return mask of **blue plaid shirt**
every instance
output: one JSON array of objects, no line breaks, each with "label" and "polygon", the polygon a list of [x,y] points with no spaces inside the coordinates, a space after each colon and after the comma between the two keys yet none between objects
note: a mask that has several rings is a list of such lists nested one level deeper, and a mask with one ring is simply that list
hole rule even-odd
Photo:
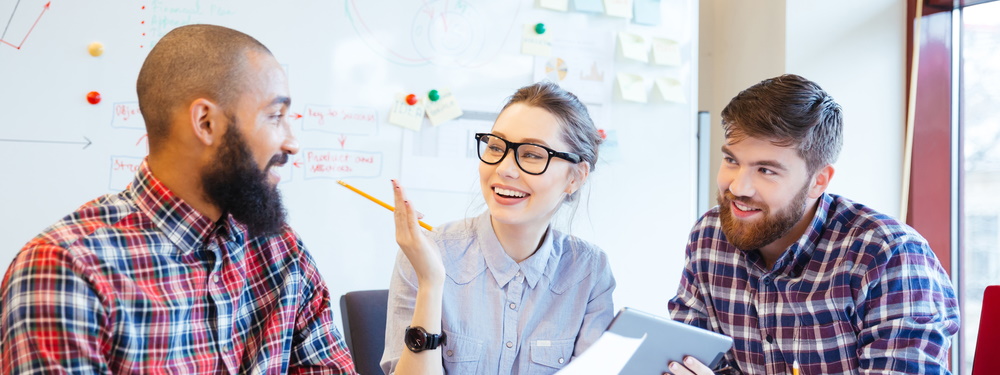
[{"label": "blue plaid shirt", "polygon": [[329,291],[310,255],[290,227],[277,236],[250,238],[245,227],[230,216],[216,222],[194,210],[153,176],[145,161],[127,190],[89,202],[30,241],[13,260],[0,289],[0,373],[31,374],[35,373],[316,374],[355,374],[353,362],[334,323]]},{"label": "blue plaid shirt", "polygon": [[721,229],[718,207],[709,211],[694,225],[686,252],[686,265],[677,294],[668,304],[673,319],[734,337],[734,347],[726,358],[747,374],[790,374],[793,361],[799,361],[802,374],[904,373],[915,374],[948,373],[948,351],[951,337],[959,330],[959,311],[955,293],[948,276],[925,240],[911,228],[871,209],[836,195],[823,194],[808,230],[768,270],[759,251],[741,251],[728,243]]}]

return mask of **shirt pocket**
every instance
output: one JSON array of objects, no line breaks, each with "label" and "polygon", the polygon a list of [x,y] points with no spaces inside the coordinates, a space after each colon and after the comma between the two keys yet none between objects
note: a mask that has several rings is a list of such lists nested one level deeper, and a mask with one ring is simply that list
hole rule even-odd
[{"label": "shirt pocket", "polygon": [[456,334],[447,330],[441,330],[447,335],[446,344],[441,346],[444,369],[446,374],[454,374],[459,375],[472,374],[476,374],[483,355],[483,343],[470,337]]},{"label": "shirt pocket", "polygon": [[529,343],[529,350],[530,362],[528,368],[528,375],[545,374],[552,374],[562,368],[571,360],[574,348],[575,339],[563,339],[561,340],[531,340]]}]

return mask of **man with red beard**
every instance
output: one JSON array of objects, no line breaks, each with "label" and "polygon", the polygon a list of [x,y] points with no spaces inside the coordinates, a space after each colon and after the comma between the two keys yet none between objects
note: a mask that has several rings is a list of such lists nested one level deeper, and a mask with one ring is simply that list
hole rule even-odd
[{"label": "man with red beard", "polygon": [[[686,251],[686,265],[677,294],[668,304],[673,319],[730,336],[735,340],[721,373],[790,374],[796,362],[804,374],[900,373],[919,374],[948,373],[948,354],[951,338],[959,330],[959,312],[953,285],[924,238],[906,224],[843,197],[825,192],[834,174],[834,164],[843,144],[841,107],[815,83],[795,75],[785,75],[762,81],[738,94],[721,113],[726,137],[723,162],[718,175],[718,206],[703,215],[693,228]],[[682,363],[670,362],[667,366],[672,374],[713,374],[713,370],[689,356]]]},{"label": "man with red beard", "polygon": [[266,47],[246,34],[219,26],[191,25],[171,30],[155,44],[138,74],[137,93],[148,134],[149,154],[125,191],[92,200],[30,241],[15,258],[0,287],[0,373],[181,373],[185,374],[290,373],[354,374],[353,363],[334,322],[328,289],[300,238],[287,225],[277,185],[280,178],[275,169],[299,150],[286,116],[291,101],[285,73]]}]

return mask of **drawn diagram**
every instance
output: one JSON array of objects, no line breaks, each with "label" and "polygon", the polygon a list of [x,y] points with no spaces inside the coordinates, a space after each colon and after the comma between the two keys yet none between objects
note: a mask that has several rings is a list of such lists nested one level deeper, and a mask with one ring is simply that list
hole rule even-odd
[{"label": "drawn diagram", "polygon": [[3,27],[3,31],[0,34],[0,44],[6,45],[14,48],[20,50],[30,35],[45,13],[50,8],[51,0],[41,5],[41,1],[28,1],[16,0],[11,8],[8,4],[0,5],[0,16],[7,14],[10,15]]},{"label": "drawn diagram", "polygon": [[509,2],[460,0],[432,0],[420,2],[411,1],[403,2],[388,0],[345,0],[345,11],[354,29],[373,51],[394,63],[406,66],[438,65],[443,66],[477,67],[493,61],[508,39],[517,37],[515,24],[521,5],[512,8]]}]

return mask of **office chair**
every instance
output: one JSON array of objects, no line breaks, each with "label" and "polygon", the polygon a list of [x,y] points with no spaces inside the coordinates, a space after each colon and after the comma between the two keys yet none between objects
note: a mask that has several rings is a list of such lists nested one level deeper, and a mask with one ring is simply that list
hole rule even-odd
[{"label": "office chair", "polygon": [[341,297],[340,303],[345,339],[358,373],[362,375],[378,374],[384,375],[379,365],[384,347],[386,317],[388,289],[377,290],[355,291],[347,293]]},{"label": "office chair", "polygon": [[971,375],[1000,374],[1000,361],[997,360],[997,355],[1000,354],[1000,285],[993,285],[986,288],[984,295],[979,330]]}]

